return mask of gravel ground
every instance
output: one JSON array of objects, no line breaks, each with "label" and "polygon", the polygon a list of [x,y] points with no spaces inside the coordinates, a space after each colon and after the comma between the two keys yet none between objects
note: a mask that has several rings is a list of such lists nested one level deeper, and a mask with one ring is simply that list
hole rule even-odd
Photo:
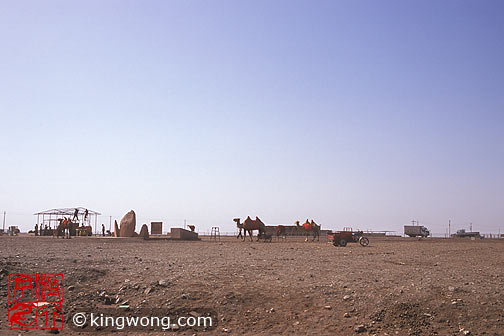
[{"label": "gravel ground", "polygon": [[[196,335],[213,334],[290,335],[504,335],[504,269],[503,264],[504,240],[463,240],[441,239],[371,238],[368,248],[351,243],[345,247],[335,247],[325,241],[309,242],[292,239],[272,243],[240,241],[232,237],[216,242],[206,240],[194,242],[109,238],[74,238],[69,240],[40,237],[5,237],[0,237],[1,254],[0,265],[0,333],[18,335],[8,329],[7,273],[12,272],[57,272],[65,275],[65,328],[61,334],[96,334],[69,327],[73,314],[80,311],[111,312],[116,316],[141,312],[182,312],[199,317],[209,310],[218,320],[218,325],[206,330],[180,328],[174,331],[150,331],[154,334]],[[142,334],[148,331],[130,330],[114,334]],[[32,331],[25,334],[46,335],[48,331]],[[111,330],[102,330],[100,334],[110,334]]]}]

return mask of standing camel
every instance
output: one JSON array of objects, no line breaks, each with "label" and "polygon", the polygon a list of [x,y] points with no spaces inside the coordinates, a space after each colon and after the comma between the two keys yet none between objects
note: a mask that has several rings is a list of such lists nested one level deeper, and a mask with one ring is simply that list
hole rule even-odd
[{"label": "standing camel", "polygon": [[318,242],[319,241],[320,233],[320,225],[316,224],[312,219],[309,223],[308,218],[305,223],[301,224],[303,225],[301,226],[299,221],[296,221],[295,223],[298,229],[303,231],[306,235],[305,241],[308,241],[308,236],[312,233],[313,237],[312,241],[314,241],[316,237]]},{"label": "standing camel", "polygon": [[250,238],[251,242],[252,240],[253,233],[254,229],[259,231],[258,236],[258,240],[260,236],[266,232],[266,228],[264,223],[256,216],[256,220],[252,220],[249,215],[242,224],[241,222],[240,224],[240,218],[235,218],[233,219],[236,223],[239,230],[238,238],[242,235],[242,230],[243,232],[243,241],[245,241],[247,233],[248,231]]},{"label": "standing camel", "polygon": [[57,239],[61,235],[65,238],[70,239],[70,219],[65,217],[66,218],[62,218],[58,219],[59,224],[58,225],[56,229]]}]

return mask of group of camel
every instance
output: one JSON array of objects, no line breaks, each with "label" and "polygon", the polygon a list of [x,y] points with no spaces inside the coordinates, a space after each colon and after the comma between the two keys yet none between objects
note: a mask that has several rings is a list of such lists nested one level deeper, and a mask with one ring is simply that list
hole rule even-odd
[{"label": "group of camel", "polygon": [[82,225],[80,227],[79,222],[72,220],[68,217],[65,217],[58,219],[58,224],[55,230],[53,230],[53,237],[59,238],[61,236],[70,240],[71,236],[76,236],[77,234],[81,235],[92,236],[92,227],[88,225],[89,226]]},{"label": "group of camel", "polygon": [[[257,216],[255,220],[252,220],[249,215],[241,224],[241,218],[236,218],[232,219],[236,222],[237,227],[239,231],[237,238],[242,238],[244,242],[248,233],[251,241],[252,241],[253,231],[258,229],[258,240],[262,239],[271,241],[271,235],[266,235],[266,226]],[[296,226],[300,233],[306,236],[305,241],[308,241],[308,236],[312,235],[313,237],[312,241],[314,241],[316,237],[319,242],[320,232],[320,225],[316,224],[313,220],[309,221],[307,218],[306,222],[301,225],[299,221],[295,222]],[[276,234],[278,239],[281,237],[286,238],[286,227],[282,225],[278,225],[276,229]]]},{"label": "group of camel", "polygon": [[56,229],[56,236],[58,239],[61,235],[64,238],[70,239],[72,234],[76,227],[78,227],[78,223],[75,223],[70,220],[70,218],[65,217],[63,218],[58,219],[58,225]]}]

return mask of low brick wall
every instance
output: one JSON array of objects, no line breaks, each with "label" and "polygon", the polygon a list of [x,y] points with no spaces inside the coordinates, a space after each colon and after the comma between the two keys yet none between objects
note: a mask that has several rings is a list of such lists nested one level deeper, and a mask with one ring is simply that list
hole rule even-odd
[{"label": "low brick wall", "polygon": [[194,232],[180,228],[171,228],[170,233],[170,235],[171,239],[188,240],[198,240],[198,233]]},{"label": "low brick wall", "polygon": [[[285,230],[286,232],[286,236],[305,236],[308,234],[301,228],[296,227],[298,226],[292,225],[284,225]],[[267,225],[266,228],[266,234],[271,234],[272,236],[276,236],[277,228],[277,226]],[[321,230],[320,235],[322,237],[326,237],[327,233],[331,230]]]}]

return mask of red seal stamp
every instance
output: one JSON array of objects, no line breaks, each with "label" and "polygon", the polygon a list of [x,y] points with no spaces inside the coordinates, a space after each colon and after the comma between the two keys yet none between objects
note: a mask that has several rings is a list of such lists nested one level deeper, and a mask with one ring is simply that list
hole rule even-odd
[{"label": "red seal stamp", "polygon": [[8,281],[8,316],[10,329],[20,330],[35,329],[63,329],[64,321],[63,307],[64,299],[64,279],[63,274],[57,273],[10,273]]}]

